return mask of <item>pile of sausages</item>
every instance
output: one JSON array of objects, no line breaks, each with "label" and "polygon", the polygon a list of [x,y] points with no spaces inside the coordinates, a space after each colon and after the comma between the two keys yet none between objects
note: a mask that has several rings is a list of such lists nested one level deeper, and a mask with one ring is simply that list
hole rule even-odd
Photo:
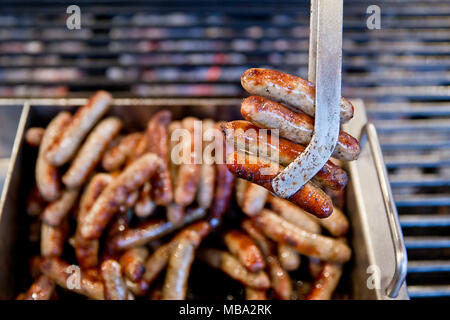
[{"label": "pile of sausages", "polygon": [[[150,299],[185,299],[188,291],[188,280],[195,257],[244,285],[246,299],[292,299],[297,297],[290,273],[300,267],[301,256],[308,261],[313,281],[304,299],[330,299],[339,281],[343,263],[350,259],[351,251],[344,238],[349,226],[347,219],[321,188],[333,193],[341,193],[348,180],[345,171],[330,161],[323,168],[290,202],[270,194],[271,178],[257,173],[268,161],[253,155],[256,164],[247,165],[233,160],[244,154],[238,145],[230,149],[226,143],[236,131],[232,128],[280,128],[280,135],[290,140],[279,139],[280,169],[304,150],[301,144],[307,144],[312,121],[307,115],[294,112],[275,102],[262,97],[249,97],[242,102],[242,113],[249,122],[217,123],[209,119],[201,120],[190,117],[177,121],[168,110],[159,111],[151,118],[143,132],[128,132],[119,118],[106,116],[113,100],[109,93],[100,91],[73,114],[63,111],[56,115],[45,128],[29,128],[24,139],[31,146],[38,148],[35,172],[35,184],[27,199],[27,213],[33,220],[30,229],[30,241],[40,243],[40,253],[30,259],[30,273],[34,281],[29,289],[16,298],[40,300],[58,298],[56,287],[73,291],[90,299],[128,300],[143,297]],[[355,159],[359,150],[358,142],[345,133],[341,133],[335,156],[341,159]],[[222,161],[196,161],[198,156],[205,157],[206,140],[227,150]],[[181,145],[190,151],[182,155],[189,161],[173,162],[173,154],[180,145],[173,138],[179,128],[190,134],[190,139],[183,139]],[[221,223],[230,206],[236,206],[243,212],[230,228]],[[208,237],[218,237],[223,244],[222,249],[209,246]],[[243,74],[243,85],[247,89],[255,70]],[[203,125],[199,136],[194,127],[197,120]],[[247,144],[258,142],[244,135]],[[351,117],[348,110],[342,116]],[[212,138],[210,132],[218,132]],[[304,121],[298,123],[296,116]],[[198,141],[202,147],[197,151]],[[350,103],[343,99],[346,107]]]}]

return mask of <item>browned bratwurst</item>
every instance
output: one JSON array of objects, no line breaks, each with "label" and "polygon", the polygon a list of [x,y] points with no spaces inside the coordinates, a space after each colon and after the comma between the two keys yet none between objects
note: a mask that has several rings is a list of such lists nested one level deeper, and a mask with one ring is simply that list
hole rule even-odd
[{"label": "browned bratwurst", "polygon": [[99,197],[85,217],[80,227],[81,237],[88,239],[95,239],[99,238],[112,217],[119,209],[121,205],[125,204],[129,195],[135,191],[143,184],[148,181],[162,164],[162,160],[154,154],[150,153],[144,155],[134,162],[129,166],[105,188]]},{"label": "browned bratwurst", "polygon": [[[264,159],[238,152],[231,152],[227,157],[227,165],[229,170],[240,178],[245,179],[262,186],[269,190],[271,192],[273,192],[272,181],[283,169],[282,167],[275,163]],[[320,218],[325,218],[332,214],[333,208],[331,200],[321,189],[315,186],[312,182],[308,182],[298,191],[288,199],[291,202]]]},{"label": "browned bratwurst", "polygon": [[77,110],[77,111],[73,116],[71,121],[62,133],[47,150],[46,159],[55,166],[60,166],[68,162],[75,154],[83,139],[94,126],[99,119],[108,111],[113,97],[107,91],[98,91],[94,96],[90,98],[87,104]]},{"label": "browned bratwurst", "polygon": [[[224,132],[228,143],[239,151],[245,151],[261,157],[274,157],[278,156],[281,165],[286,166],[295,160],[305,149],[305,147],[279,137],[273,138],[270,130],[260,128],[247,121],[234,121],[222,124],[223,133]],[[313,181],[322,186],[338,190],[342,190],[347,185],[348,179],[347,173],[342,169],[331,161],[327,161],[323,168],[320,169],[317,174],[313,177]]]},{"label": "browned bratwurst", "polygon": [[29,145],[33,147],[38,147],[40,144],[42,140],[43,136],[45,132],[45,129],[40,127],[32,127],[27,130],[25,136],[25,142]]},{"label": "browned bratwurst", "polygon": [[77,274],[72,274],[69,272],[76,272],[76,268],[71,268],[71,265],[58,258],[44,258],[41,262],[41,269],[42,273],[51,279],[59,286],[86,296],[91,299],[100,300],[104,300],[104,287],[102,282],[97,279],[90,277],[87,272],[81,272],[81,278],[78,284],[79,279]]},{"label": "browned bratwurst", "polygon": [[349,260],[351,256],[351,249],[344,243],[336,239],[317,234],[313,234],[304,230],[285,220],[269,210],[263,209],[259,215],[252,218],[255,225],[263,231],[265,235],[277,242],[285,243],[295,248],[300,253],[309,256],[320,258],[321,260],[339,262],[345,262]]},{"label": "browned bratwurst", "polygon": [[[297,113],[285,107],[279,103],[259,96],[252,96],[243,100],[241,107],[241,114],[247,120],[260,127],[268,129],[279,129],[279,136],[302,145],[308,145],[312,137],[314,129],[314,119],[307,115],[303,114]],[[344,131],[340,131],[336,146],[332,156],[338,159],[345,160],[356,160],[360,153],[360,145],[356,139]]]},{"label": "browned bratwurst", "polygon": [[109,118],[102,120],[93,130],[88,136],[86,140],[77,153],[70,166],[64,175],[62,179],[65,185],[69,188],[77,188],[83,185],[86,181],[91,173],[100,161],[103,154],[111,140],[118,134],[122,127],[122,121],[114,117],[109,117]]},{"label": "browned bratwurst", "polygon": [[168,127],[172,118],[171,111],[164,110],[155,114],[148,123],[145,135],[147,139],[147,151],[158,155],[163,161],[164,165],[159,168],[156,174],[152,179],[152,186],[151,190],[152,198],[157,205],[163,206],[168,204],[172,201],[173,195],[173,189],[172,182],[170,178],[169,167],[169,138]]},{"label": "browned bratwurst", "polygon": [[265,265],[264,257],[257,246],[252,240],[252,239],[242,232],[237,230],[231,230],[226,232],[224,237],[224,241],[227,247],[232,254],[238,258],[241,263],[248,271],[252,272],[256,272],[264,269]]},{"label": "browned bratwurst", "polygon": [[38,157],[36,162],[35,175],[36,184],[39,191],[43,198],[47,201],[54,201],[59,198],[61,191],[61,187],[58,170],[55,166],[49,163],[46,158],[47,150],[64,131],[71,119],[70,113],[66,112],[61,112],[56,117],[51,120],[46,129],[41,142],[39,149]]},{"label": "browned bratwurst", "polygon": [[[247,92],[285,103],[294,109],[305,113],[311,116],[315,116],[315,85],[312,83],[301,78],[278,71],[266,69],[252,68],[244,72],[241,77],[241,84]],[[353,117],[354,108],[350,101],[341,97],[340,108],[341,106],[341,122],[346,122]]]},{"label": "browned bratwurst", "polygon": [[55,283],[51,279],[44,275],[41,275],[33,284],[23,297],[23,300],[49,300],[54,292],[55,287]]},{"label": "browned bratwurst", "polygon": [[196,250],[202,240],[211,230],[210,224],[204,221],[200,221],[180,232],[175,238],[176,244],[172,250],[168,262],[168,268],[162,292],[161,300],[183,300],[186,296],[189,273],[194,259]]}]

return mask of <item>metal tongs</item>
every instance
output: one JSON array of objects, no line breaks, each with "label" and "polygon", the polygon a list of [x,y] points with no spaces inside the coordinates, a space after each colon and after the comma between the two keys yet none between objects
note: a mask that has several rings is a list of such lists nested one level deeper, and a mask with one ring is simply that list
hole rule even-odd
[{"label": "metal tongs", "polygon": [[308,77],[310,82],[316,83],[315,102],[315,120],[314,133],[310,142],[302,154],[284,169],[272,182],[272,186],[276,194],[283,198],[288,198],[294,194],[301,188],[322,168],[332,155],[338,139],[340,123],[341,75],[342,45],[343,8],[343,0],[311,0],[310,32]]}]

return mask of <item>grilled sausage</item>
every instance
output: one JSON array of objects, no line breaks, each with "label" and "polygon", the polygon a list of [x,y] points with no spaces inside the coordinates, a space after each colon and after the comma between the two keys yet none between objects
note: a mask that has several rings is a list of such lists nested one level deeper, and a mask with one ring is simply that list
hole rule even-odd
[{"label": "grilled sausage", "polygon": [[70,113],[66,112],[61,112],[49,123],[46,129],[39,148],[38,158],[36,162],[35,177],[37,188],[46,201],[54,201],[59,198],[61,191],[58,169],[53,165],[48,162],[46,156],[47,150],[53,143],[63,132],[70,121],[71,117]]},{"label": "grilled sausage", "polygon": [[311,257],[308,257],[308,269],[310,273],[310,274],[313,278],[317,278],[322,270],[323,268],[323,263],[320,259]]},{"label": "grilled sausage", "polygon": [[102,159],[102,167],[107,171],[111,171],[118,170],[126,162],[128,158],[136,147],[138,143],[142,137],[142,133],[137,132],[129,134],[121,139],[118,144],[112,147],[105,152]]},{"label": "grilled sausage", "polygon": [[185,208],[175,203],[170,203],[166,208],[166,216],[168,221],[176,224],[182,220],[185,213]]},{"label": "grilled sausage", "polygon": [[42,140],[43,136],[45,132],[45,129],[40,127],[33,127],[28,129],[27,128],[25,135],[25,142],[29,145],[33,147],[38,147],[40,144]]},{"label": "grilled sausage", "polygon": [[330,232],[330,234],[336,237],[340,237],[344,236],[347,232],[349,228],[349,222],[347,218],[343,212],[338,208],[335,205],[333,209],[333,214],[327,218],[323,219],[318,219],[319,224],[321,225]]},{"label": "grilled sausage", "polygon": [[203,217],[207,212],[201,208],[189,209],[181,221],[177,223],[173,223],[168,221],[157,219],[150,221],[144,222],[135,228],[131,228],[118,235],[110,241],[114,248],[119,249],[127,249],[136,246],[145,244],[153,240],[158,239],[169,233]]},{"label": "grilled sausage", "polygon": [[136,247],[128,250],[121,256],[119,261],[125,274],[127,278],[133,282],[139,281],[142,277],[145,271],[145,262],[147,258],[148,254],[147,248],[143,247]]},{"label": "grilled sausage", "polygon": [[[314,117],[315,113],[315,84],[295,76],[278,71],[266,69],[251,68],[244,72],[241,77],[241,84],[247,92],[285,103],[294,109],[302,112]],[[341,122],[345,122],[349,120],[353,117],[354,108],[350,101],[342,97],[340,103],[341,112],[340,116]]]},{"label": "grilled sausage", "polygon": [[147,260],[145,264],[145,273],[143,274],[141,282],[144,282],[147,287],[154,281],[163,270],[166,266],[168,262],[169,256],[176,244],[176,241],[170,241],[170,242],[161,246],[153,252],[153,253]]},{"label": "grilled sausage", "polygon": [[238,178],[237,180],[236,178],[236,183],[235,192],[237,204],[238,204],[241,208],[244,200],[245,194],[249,182],[243,179]]},{"label": "grilled sausage", "polygon": [[331,299],[332,295],[338,284],[342,273],[342,264],[338,263],[325,262],[323,266],[322,270],[318,276],[314,281],[313,286],[311,290],[307,295],[306,300],[327,300]]},{"label": "grilled sausage", "polygon": [[[243,100],[241,107],[241,113],[244,118],[261,128],[272,129],[279,129],[279,136],[302,145],[308,145],[312,137],[314,129],[314,119],[304,114],[300,114],[292,111],[279,103],[259,96],[252,96]],[[356,160],[360,153],[360,146],[357,140],[346,132],[340,131],[336,146],[332,156],[338,159],[345,160]]]},{"label": "grilled sausage", "polygon": [[47,276],[41,275],[32,285],[26,293],[23,298],[23,300],[50,300],[50,299],[54,292],[55,288],[55,282],[50,279]]},{"label": "grilled sausage", "polygon": [[[225,153],[222,153],[220,156],[218,151],[226,149],[226,143],[224,138],[222,134],[215,136],[215,143],[216,171],[216,182],[215,193],[212,205],[211,204],[210,216],[212,221],[214,225],[220,224],[223,215],[226,211],[228,207],[231,200],[232,193],[234,186],[235,177],[230,171],[227,167],[225,159]],[[221,123],[216,124],[216,129],[220,129]]]},{"label": "grilled sausage", "polygon": [[99,241],[98,239],[88,240],[81,237],[80,230],[80,226],[82,225],[87,213],[92,207],[94,203],[106,186],[113,181],[113,177],[111,175],[103,173],[99,173],[94,175],[83,192],[80,201],[80,205],[77,217],[77,228],[75,238],[75,251],[78,263],[84,269],[95,267],[98,263],[98,257]]},{"label": "grilled sausage", "polygon": [[75,204],[77,199],[78,199],[79,189],[67,189],[62,193],[61,197],[57,200],[48,204],[44,211],[42,215],[42,220],[46,223],[52,226],[58,226],[69,213]]},{"label": "grilled sausage", "polygon": [[178,177],[178,173],[179,167],[178,161],[173,161],[173,159],[177,159],[181,156],[180,155],[176,153],[179,152],[179,148],[177,148],[178,144],[178,140],[176,139],[176,135],[173,133],[175,132],[182,129],[182,126],[180,121],[175,121],[171,122],[168,128],[170,140],[169,139],[169,143],[170,157],[171,161],[169,161],[169,172],[170,170],[171,178],[172,182],[173,182],[177,181]]},{"label": "grilled sausage", "polygon": [[77,110],[72,119],[60,136],[50,145],[46,154],[46,159],[52,164],[56,166],[60,166],[68,162],[75,154],[83,139],[94,126],[96,123],[108,110],[112,100],[112,96],[108,92],[102,91],[98,91],[89,100],[87,104]]},{"label": "grilled sausage", "polygon": [[62,179],[65,185],[69,188],[77,188],[86,182],[90,174],[95,168],[100,161],[103,154],[111,140],[118,134],[122,127],[122,123],[118,118],[110,117],[105,119],[98,124],[88,136],[86,140],[79,150],[66,173],[64,175]]},{"label": "grilled sausage", "polygon": [[[275,163],[261,158],[237,152],[231,152],[227,157],[227,166],[230,171],[239,177],[262,186],[269,190],[271,192],[273,192],[272,181],[283,169],[282,167]],[[328,217],[332,212],[333,208],[331,200],[321,189],[315,186],[312,182],[308,182],[298,191],[288,199],[291,202],[320,218]]]},{"label": "grilled sausage", "polygon": [[268,269],[271,280],[271,285],[277,297],[282,300],[290,300],[292,295],[292,286],[290,277],[288,273],[281,267],[280,263],[277,258],[273,255],[269,255],[267,258]]},{"label": "grilled sausage", "polygon": [[199,120],[191,117],[183,119],[182,125],[191,138],[187,139],[183,139],[183,152],[189,152],[190,156],[183,155],[183,161],[180,166],[176,183],[174,197],[174,202],[182,206],[187,206],[194,201],[198,186],[200,177],[200,159],[195,149],[195,145],[199,143],[201,139],[196,139],[194,131],[194,122]]},{"label": "grilled sausage", "polygon": [[276,256],[274,244],[264,236],[251,220],[247,219],[242,222],[242,227],[250,236],[253,240],[259,247],[263,253],[266,259],[267,263],[267,271],[270,277],[271,282],[271,286],[279,299],[290,299],[292,292],[292,287],[290,278],[288,273],[281,266]]},{"label": "grilled sausage", "polygon": [[257,246],[252,240],[252,239],[243,233],[237,230],[231,230],[226,233],[224,237],[224,241],[228,249],[233,255],[237,257],[240,262],[248,271],[252,272],[256,272],[264,269],[265,265],[264,257]]},{"label": "grilled sausage", "polygon": [[274,250],[274,244],[264,236],[261,232],[255,225],[252,221],[251,219],[245,219],[241,224],[242,229],[246,231],[246,232],[258,246],[265,257],[266,257],[273,254]]},{"label": "grilled sausage", "polygon": [[257,289],[268,289],[270,286],[270,280],[266,273],[262,271],[255,273],[248,272],[236,258],[230,254],[224,251],[213,249],[208,249],[204,248],[199,250],[198,258],[214,268],[221,270],[232,278],[238,281],[244,285],[250,287]]},{"label": "grilled sausage", "polygon": [[248,215],[251,216],[257,215],[264,207],[267,197],[269,193],[267,189],[256,184],[250,183],[247,188],[245,192],[243,201],[242,206],[242,211]]},{"label": "grilled sausage", "polygon": [[83,238],[90,239],[96,239],[100,237],[104,229],[114,214],[120,207],[126,203],[128,196],[138,189],[140,186],[151,178],[161,164],[162,160],[154,154],[148,153],[134,162],[128,167],[111,183],[106,187],[85,217],[80,227],[80,231]]},{"label": "grilled sausage", "polygon": [[51,226],[45,223],[41,223],[41,243],[40,250],[42,256],[53,256],[58,257],[62,255],[64,245],[68,232],[68,225],[66,220],[58,226]]},{"label": "grilled sausage", "polygon": [[39,191],[36,185],[34,185],[27,197],[26,207],[26,211],[29,216],[34,217],[41,215],[41,214],[45,208],[46,204],[45,200]]},{"label": "grilled sausage", "polygon": [[171,202],[173,198],[173,188],[168,165],[170,160],[169,155],[169,138],[168,127],[171,121],[172,116],[170,111],[164,110],[155,114],[151,119],[148,124],[146,132],[147,142],[147,151],[154,153],[162,159],[164,165],[159,168],[156,175],[152,179],[152,189],[151,191],[153,199],[157,205],[165,206]]},{"label": "grilled sausage", "polygon": [[[203,160],[201,165],[200,176],[199,184],[197,194],[197,202],[199,206],[205,208],[209,208],[213,200],[214,196],[215,184],[215,180],[216,176],[214,163],[209,161],[205,154],[206,148],[206,143],[203,143]],[[215,125],[213,120],[207,119],[202,122],[203,141],[208,141],[210,131],[215,129]]]},{"label": "grilled sausage", "polygon": [[[319,225],[317,222],[325,219],[316,219],[305,211],[297,206],[286,200],[270,195],[268,198],[268,202],[272,210],[280,215],[284,219],[309,232],[319,234],[321,230]],[[326,218],[327,219],[334,215],[334,211],[330,217]]]},{"label": "grilled sausage", "polygon": [[283,269],[287,271],[292,271],[297,270],[300,266],[301,262],[301,258],[299,254],[295,249],[288,245],[284,244],[278,244],[278,259]]},{"label": "grilled sausage", "polygon": [[245,296],[246,300],[267,300],[267,295],[266,290],[260,290],[249,287],[246,287],[245,290]]},{"label": "grilled sausage", "polygon": [[141,218],[145,218],[151,215],[154,211],[156,209],[156,205],[154,201],[152,200],[151,193],[152,188],[153,188],[149,182],[146,182],[141,189],[137,200],[134,206],[134,211],[137,216]]},{"label": "grilled sausage", "polygon": [[103,294],[104,287],[102,282],[92,277],[86,272],[80,272],[81,279],[78,284],[78,275],[71,274],[72,270],[71,265],[58,258],[43,258],[41,262],[41,269],[42,273],[54,281],[58,286],[75,292],[96,300],[104,300],[104,292]]},{"label": "grilled sausage", "polygon": [[351,249],[344,243],[338,240],[320,235],[311,233],[301,229],[280,217],[276,214],[264,208],[259,215],[252,218],[256,226],[262,230],[265,235],[277,242],[287,244],[295,248],[300,253],[309,256],[320,258],[321,260],[339,262],[345,262],[349,260],[351,255]]},{"label": "grilled sausage", "polygon": [[168,263],[168,268],[162,292],[161,300],[184,300],[186,296],[188,279],[191,266],[195,257],[196,248],[199,246],[202,239],[210,230],[210,226],[207,222],[201,221],[203,222],[198,222],[194,225],[189,227],[176,236],[176,242],[177,242],[170,255]]},{"label": "grilled sausage", "polygon": [[113,260],[107,260],[102,263],[100,268],[103,281],[104,281],[104,295],[107,300],[128,300],[128,291],[124,280],[122,276],[121,266],[117,261]]},{"label": "grilled sausage", "polygon": [[[223,124],[222,129],[226,137],[227,143],[233,146],[238,151],[247,152],[256,156],[277,159],[282,166],[287,166],[305,151],[305,147],[281,138],[277,135],[273,136],[271,131],[266,129],[261,129],[249,122],[245,121],[233,121]],[[346,172],[329,160],[318,172],[313,178],[314,182],[322,186],[338,190],[342,190],[347,185],[348,177]]]}]

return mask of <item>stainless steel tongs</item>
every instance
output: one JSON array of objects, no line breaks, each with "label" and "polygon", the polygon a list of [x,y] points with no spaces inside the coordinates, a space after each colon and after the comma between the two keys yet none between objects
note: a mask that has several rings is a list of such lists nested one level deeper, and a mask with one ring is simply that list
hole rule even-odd
[{"label": "stainless steel tongs", "polygon": [[281,172],[272,182],[272,186],[276,194],[284,198],[292,196],[320,170],[330,158],[334,150],[338,139],[340,123],[341,75],[342,45],[343,8],[343,0],[311,0],[310,32],[308,77],[310,82],[316,83],[315,102],[315,124],[313,137],[303,153]]}]

